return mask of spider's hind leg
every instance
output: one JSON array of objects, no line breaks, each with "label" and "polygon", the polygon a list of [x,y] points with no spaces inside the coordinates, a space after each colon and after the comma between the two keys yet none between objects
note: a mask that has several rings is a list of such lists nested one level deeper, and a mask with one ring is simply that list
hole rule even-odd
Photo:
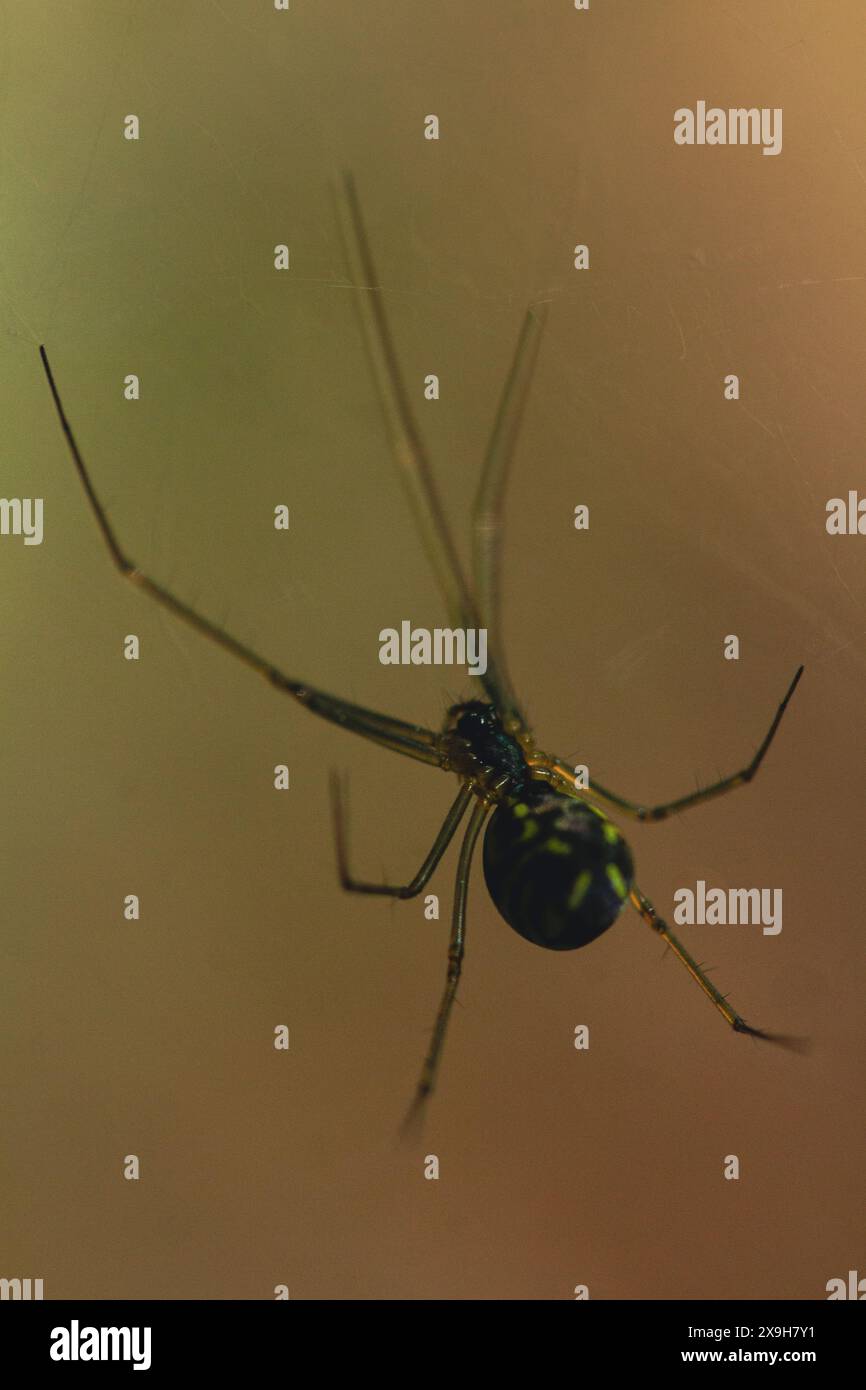
[{"label": "spider's hind leg", "polygon": [[634,886],[629,895],[631,903],[644,921],[665,941],[734,1031],[779,1044],[795,1050],[804,1050],[805,1044],[803,1039],[769,1033],[751,1026],[735,1011],[694,959],[671,931],[667,923],[661,918],[652,904],[638,888]]}]

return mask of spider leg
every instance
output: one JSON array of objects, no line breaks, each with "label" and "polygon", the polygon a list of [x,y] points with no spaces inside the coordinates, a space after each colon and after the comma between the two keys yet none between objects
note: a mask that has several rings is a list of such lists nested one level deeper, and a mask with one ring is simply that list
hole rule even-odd
[{"label": "spider leg", "polygon": [[672,932],[667,924],[658,914],[652,904],[638,888],[634,886],[629,895],[630,901],[645,923],[649,926],[663,939],[735,1032],[746,1034],[767,1041],[771,1041],[796,1050],[803,1050],[803,1039],[773,1034],[751,1027],[728,1003],[726,997],[720,993],[694,959]]},{"label": "spider leg", "polygon": [[424,1063],[416,1095],[404,1124],[404,1131],[417,1119],[434,1087],[447,1027],[461,974],[465,948],[466,909],[472,856],[478,836],[484,821],[491,808],[489,802],[479,801],[471,814],[461,848],[457,874],[448,957],[446,982],[435,1023],[430,1047]]},{"label": "spider leg", "polygon": [[417,895],[426,885],[450,843],[472,797],[471,788],[466,785],[462,786],[437,835],[433,845],[419,869],[407,885],[401,886],[363,882],[352,877],[348,867],[345,803],[346,799],[337,774],[331,773],[331,789],[339,878],[344,890],[363,894],[386,895],[407,899]]},{"label": "spider leg", "polygon": [[[768,732],[751,762],[743,769],[708,786],[676,800],[650,807],[646,807],[623,798],[607,789],[593,779],[589,780],[588,789],[599,798],[616,807],[619,811],[640,821],[658,821],[715,798],[751,781],[757,773],[774,737],[789,702],[803,673],[804,667],[800,665],[775,715]],[[542,759],[536,775],[545,776],[545,768],[550,779],[563,784],[562,789],[579,796],[580,792],[575,792],[573,778],[566,764],[552,760]]]},{"label": "spider leg", "polygon": [[[459,628],[481,628],[478,608],[463,571],[438,492],[432,469],[411,409],[384,307],[381,289],[363,223],[353,178],[346,173],[335,189],[338,215],[350,277],[360,292],[356,298],[365,340],[393,453],[420,534],[452,621]],[[497,670],[494,656],[488,655],[487,670],[481,679],[488,697],[499,710],[510,706],[503,674]]]},{"label": "spider leg", "polygon": [[65,412],[44,347],[39,347],[40,354],[64,436],[89,502],[112,560],[122,575],[179,618],[226,650],[319,716],[388,748],[436,766],[444,766],[446,759],[440,744],[440,736],[420,726],[374,712],[342,700],[286,675],[271,663],[179,599],[137,567],[123,552],[93,484]]},{"label": "spider leg", "polygon": [[499,607],[504,498],[509,468],[531,381],[547,312],[547,304],[539,304],[530,308],[526,313],[513,360],[502,394],[485,458],[473,511],[473,575],[481,622],[497,640],[491,642],[494,651],[505,703],[499,710],[500,714],[526,726],[513,693],[498,635],[501,631]]}]

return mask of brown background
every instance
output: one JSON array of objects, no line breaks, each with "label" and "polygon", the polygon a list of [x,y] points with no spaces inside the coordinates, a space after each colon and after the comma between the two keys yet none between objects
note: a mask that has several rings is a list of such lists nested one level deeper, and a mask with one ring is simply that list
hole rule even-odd
[{"label": "brown background", "polygon": [[[4,6],[1,18],[3,495],[45,497],[45,544],[0,540],[3,673],[1,1276],[44,1277],[46,1297],[262,1298],[284,1281],[295,1298],[567,1298],[584,1282],[594,1298],[823,1298],[826,1280],[863,1266],[861,1193],[865,538],[825,535],[826,499],[866,485],[866,103],[861,0],[808,3],[559,3],[364,0],[316,4],[165,2]],[[437,877],[443,920],[425,923],[421,905],[350,899],[337,889],[326,790],[330,766],[351,772],[354,860],[360,872],[408,877],[429,845],[454,789],[444,777],[319,723],[122,584],[111,569],[64,450],[35,349],[44,340],[100,490],[134,559],[293,673],[357,701],[432,725],[469,686],[454,670],[381,667],[376,634],[405,617],[432,628],[445,617],[392,468],[340,252],[328,181],[338,167],[355,171],[404,368],[461,543],[488,427],[526,303],[545,297],[552,307],[509,494],[505,610],[511,666],[541,742],[636,799],[673,798],[749,757],[799,661],[807,673],[763,773],[752,789],[631,837],[643,888],[668,913],[678,886],[782,887],[785,929],[697,926],[683,935],[750,1021],[813,1039],[805,1059],[734,1036],[632,912],[589,950],[564,956],[531,948],[502,924],[475,874],[466,972],[423,1145],[401,1148],[395,1134],[415,1082],[442,984],[454,855]],[[673,110],[708,103],[784,107],[783,154],[674,146]],[[273,764],[291,765],[291,792],[271,790]],[[122,921],[125,893],[141,894],[142,922]],[[590,273],[570,268],[574,243],[590,243]],[[269,524],[276,502],[292,508],[288,537]],[[290,244],[292,271],[274,273],[272,246]],[[122,400],[125,373],[141,374],[142,401]],[[441,374],[440,403],[420,399],[428,371]],[[722,400],[725,373],[741,375],[741,402]],[[272,1028],[291,1026],[291,1052],[273,1052]],[[740,635],[741,661],[722,660],[724,634]],[[120,657],[127,632],[142,639],[137,665]],[[423,1154],[440,1156],[441,1181],[422,1179]],[[126,1153],[141,1157],[141,1182],[121,1178]],[[591,506],[589,534],[572,530],[578,502]],[[128,112],[143,123],[138,144],[121,139]],[[438,144],[421,138],[428,112],[443,123]],[[590,1051],[573,1050],[576,1024],[590,1024]],[[722,1179],[728,1153],[740,1155],[740,1181]]]}]

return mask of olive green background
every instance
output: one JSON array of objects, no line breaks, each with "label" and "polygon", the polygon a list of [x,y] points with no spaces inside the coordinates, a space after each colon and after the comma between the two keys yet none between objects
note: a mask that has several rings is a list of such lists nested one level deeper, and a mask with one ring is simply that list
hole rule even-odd
[{"label": "olive green background", "polygon": [[[193,1],[18,4],[0,18],[2,495],[45,497],[45,544],[0,537],[2,769],[2,1111],[0,1276],[44,1277],[46,1297],[267,1298],[284,1282],[294,1298],[570,1299],[578,1283],[602,1298],[824,1298],[827,1280],[864,1266],[862,1191],[864,660],[866,653],[866,538],[825,535],[826,500],[866,486],[866,101],[862,4],[593,0],[589,13],[537,0],[267,4]],[[632,912],[590,948],[567,956],[530,947],[499,920],[475,868],[464,979],[422,1144],[397,1142],[443,984],[455,851],[437,875],[441,921],[425,922],[422,904],[347,898],[337,886],[326,782],[330,767],[349,771],[355,869],[405,880],[419,864],[455,791],[450,779],[319,722],[119,581],[109,562],[64,448],[36,352],[43,340],[101,495],[133,559],[292,673],[358,702],[438,727],[448,702],[473,690],[457,670],[381,667],[377,633],[405,618],[432,628],[445,618],[393,468],[340,248],[329,183],[338,168],[354,171],[402,364],[461,546],[489,427],[526,303],[547,299],[551,309],[508,494],[504,608],[510,664],[541,743],[638,800],[673,798],[748,760],[799,662],[807,672],[760,777],[751,788],[631,837],[641,886],[667,914],[679,886],[783,888],[784,930],[697,926],[682,935],[750,1022],[812,1039],[807,1057],[737,1038]],[[783,149],[675,147],[673,110],[696,102],[784,108]],[[140,374],[141,401],[123,401],[123,377]],[[273,270],[273,246],[291,246],[291,271]],[[426,373],[440,374],[441,401],[423,401]],[[288,535],[270,524],[278,502],[292,509]],[[141,895],[140,923],[121,916],[128,892]],[[571,268],[576,243],[590,244],[590,271]],[[273,791],[272,769],[290,765],[291,791]],[[121,658],[126,633],[140,636],[141,661]],[[728,372],[740,374],[741,401],[722,398]],[[572,528],[577,503],[591,506],[589,533]],[[142,121],[137,144],[121,138],[128,112]],[[292,1029],[287,1055],[271,1046],[278,1023]],[[722,659],[727,633],[740,636],[740,661]],[[141,1181],[122,1179],[128,1153],[140,1156]],[[423,1179],[424,1155],[439,1155],[440,1181]],[[723,1180],[727,1154],[740,1156],[740,1181]],[[441,119],[439,142],[422,138],[428,113]],[[571,1043],[579,1023],[590,1025],[589,1052]]]}]

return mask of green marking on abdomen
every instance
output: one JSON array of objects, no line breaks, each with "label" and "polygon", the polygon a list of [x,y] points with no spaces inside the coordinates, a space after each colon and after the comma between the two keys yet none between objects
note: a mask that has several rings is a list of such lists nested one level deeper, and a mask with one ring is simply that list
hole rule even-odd
[{"label": "green marking on abdomen", "polygon": [[592,870],[583,870],[576,878],[569,896],[568,903],[569,910],[575,910],[580,907],[591,885],[593,877]]},{"label": "green marking on abdomen", "polygon": [[606,873],[609,881],[615,892],[620,899],[624,899],[627,895],[627,889],[621,873],[618,867],[613,864],[606,865]]}]

